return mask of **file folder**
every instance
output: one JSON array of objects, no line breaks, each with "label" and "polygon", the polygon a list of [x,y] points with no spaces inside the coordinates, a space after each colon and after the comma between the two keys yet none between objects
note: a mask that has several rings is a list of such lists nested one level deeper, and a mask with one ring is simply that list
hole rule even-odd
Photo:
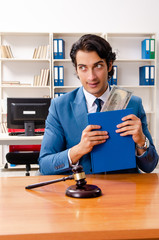
[{"label": "file folder", "polygon": [[64,59],[65,57],[65,44],[63,39],[58,39],[58,58],[60,59]]},{"label": "file folder", "polygon": [[91,113],[88,114],[88,122],[89,124],[100,125],[102,131],[108,131],[109,135],[109,139],[104,143],[94,146],[92,151],[91,154],[91,159],[92,171],[93,173],[97,173],[113,171],[125,169],[135,168],[136,166],[135,148],[135,144],[133,140],[131,135],[122,137],[120,134],[115,132],[116,128],[117,129],[116,125],[117,125],[123,121],[121,119],[125,116],[133,113],[133,109],[125,109],[123,110],[118,110],[105,112]]},{"label": "file folder", "polygon": [[154,85],[155,75],[155,66],[151,65],[153,66],[150,66],[150,74],[149,81],[149,85]]},{"label": "file folder", "polygon": [[151,66],[143,66],[139,68],[139,84],[142,85],[149,85],[149,80],[150,72],[149,74],[150,68],[149,67]]},{"label": "file folder", "polygon": [[64,67],[62,66],[57,67],[59,68],[59,74],[58,72],[59,80],[59,86],[64,86]]},{"label": "file folder", "polygon": [[53,42],[53,47],[54,55],[54,59],[58,59],[58,39],[54,39]]},{"label": "file folder", "polygon": [[142,41],[141,44],[142,55],[142,59],[150,59],[150,39],[146,39]]},{"label": "file folder", "polygon": [[114,73],[111,79],[111,85],[117,85],[117,67],[115,64],[113,67]]},{"label": "file folder", "polygon": [[150,59],[155,59],[155,39],[150,39]]},{"label": "file folder", "polygon": [[54,86],[58,86],[59,85],[58,76],[58,66],[54,66]]}]

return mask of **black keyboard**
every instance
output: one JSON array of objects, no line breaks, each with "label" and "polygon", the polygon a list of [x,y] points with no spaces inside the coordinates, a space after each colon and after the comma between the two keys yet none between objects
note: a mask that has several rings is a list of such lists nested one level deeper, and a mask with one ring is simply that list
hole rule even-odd
[{"label": "black keyboard", "polygon": [[[25,133],[23,132],[9,132],[9,136],[25,136]],[[35,135],[33,136],[39,136],[44,135],[44,132],[40,131],[39,132],[35,132]]]}]

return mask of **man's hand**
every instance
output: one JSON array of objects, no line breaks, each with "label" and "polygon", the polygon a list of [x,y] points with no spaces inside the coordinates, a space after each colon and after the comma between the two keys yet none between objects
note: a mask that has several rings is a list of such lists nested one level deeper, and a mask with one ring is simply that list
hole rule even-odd
[{"label": "man's hand", "polygon": [[[116,132],[118,133],[122,136],[132,135],[132,137],[135,143],[139,145],[139,146],[143,146],[145,142],[145,136],[142,130],[142,124],[140,119],[136,116],[132,114],[131,114],[122,118],[122,120],[123,122],[117,125],[118,130],[117,128]],[[138,154],[141,154],[145,151],[143,150],[138,150]]]},{"label": "man's hand", "polygon": [[97,130],[101,128],[99,125],[88,125],[83,131],[82,133],[81,140],[79,144],[75,146],[70,149],[70,157],[72,161],[73,165],[74,164],[84,155],[92,151],[93,147],[96,145],[106,142],[107,139],[109,138],[108,133],[109,132]]},{"label": "man's hand", "polygon": [[[94,146],[105,142],[109,137],[107,132],[105,131],[98,131],[96,129],[100,129],[101,127],[98,125],[88,125],[84,130],[82,133],[82,135],[81,140],[79,144],[83,153],[83,155],[88,153],[91,152]],[[94,130],[96,130],[96,131],[91,131]]]}]

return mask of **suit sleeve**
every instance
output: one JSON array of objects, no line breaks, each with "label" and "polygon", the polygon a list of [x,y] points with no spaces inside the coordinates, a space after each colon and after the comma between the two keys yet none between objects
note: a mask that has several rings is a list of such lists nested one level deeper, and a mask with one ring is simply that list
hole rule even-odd
[{"label": "suit sleeve", "polygon": [[46,175],[65,174],[69,174],[70,166],[69,167],[68,153],[68,149],[66,149],[66,143],[63,129],[58,117],[58,114],[56,110],[56,105],[54,100],[52,100],[51,105],[49,109],[49,113],[46,121],[45,132],[42,143],[41,148],[40,154],[39,161],[40,170],[41,174]]},{"label": "suit sleeve", "polygon": [[137,166],[143,171],[147,173],[148,173],[152,172],[155,168],[158,162],[158,155],[155,148],[151,135],[148,129],[146,116],[145,112],[143,108],[141,99],[140,98],[139,105],[139,113],[138,113],[140,120],[141,118],[143,132],[148,139],[149,139],[150,145],[146,152],[141,156],[137,156],[136,158]]}]

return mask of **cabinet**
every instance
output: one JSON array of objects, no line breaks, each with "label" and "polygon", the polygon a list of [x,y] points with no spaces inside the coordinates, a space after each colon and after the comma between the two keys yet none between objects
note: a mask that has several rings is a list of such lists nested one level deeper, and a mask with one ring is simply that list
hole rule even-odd
[{"label": "cabinet", "polygon": [[[14,58],[0,58],[0,80],[1,84],[0,97],[1,101],[0,122],[6,123],[6,97],[46,97],[48,96],[53,98],[57,96],[58,93],[65,93],[81,86],[80,80],[77,77],[69,55],[72,44],[80,38],[80,37],[86,33],[0,33],[0,45],[10,45]],[[117,58],[114,65],[117,65],[117,85],[118,85],[132,91],[134,95],[136,95],[142,98],[144,108],[147,116],[148,126],[156,146],[157,146],[156,139],[156,96],[157,86],[156,88],[157,77],[156,73],[157,63],[157,59],[141,59],[141,41],[147,38],[151,38],[155,39],[155,52],[157,57],[157,41],[155,33],[94,33],[105,38],[110,44],[115,52],[116,52]],[[139,86],[139,67],[147,65],[155,65],[155,82],[153,86]],[[53,40],[55,39],[63,39],[65,43],[65,59],[54,59],[54,49]],[[41,69],[50,69],[50,74],[47,86],[34,86],[33,82],[34,80],[34,76],[40,74]],[[64,86],[54,86],[54,66],[64,66]],[[33,59],[33,55],[35,48],[46,45],[49,46],[49,53],[46,58]],[[2,83],[7,81],[16,81],[21,83],[18,85],[4,85]],[[1,146],[1,153],[5,159],[6,146],[3,146],[3,150]],[[1,166],[4,164],[3,160]]]}]

